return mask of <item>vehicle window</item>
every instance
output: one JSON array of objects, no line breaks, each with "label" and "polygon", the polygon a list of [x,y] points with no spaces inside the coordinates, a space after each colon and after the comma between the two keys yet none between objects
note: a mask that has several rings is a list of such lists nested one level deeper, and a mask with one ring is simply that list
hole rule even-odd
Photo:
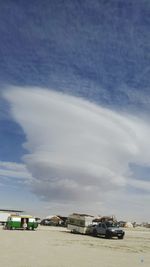
[{"label": "vehicle window", "polygon": [[107,227],[117,227],[118,226],[117,223],[113,222],[108,222],[106,223]]}]

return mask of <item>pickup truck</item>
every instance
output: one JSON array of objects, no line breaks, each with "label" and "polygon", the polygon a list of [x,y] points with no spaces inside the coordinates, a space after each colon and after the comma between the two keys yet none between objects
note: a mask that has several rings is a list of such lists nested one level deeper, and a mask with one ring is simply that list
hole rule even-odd
[{"label": "pickup truck", "polygon": [[92,226],[91,230],[90,231],[91,233],[90,234],[94,236],[105,236],[105,238],[109,238],[109,239],[113,237],[117,237],[119,239],[123,239],[125,234],[125,232],[120,228],[119,227],[117,224],[117,223],[106,221],[108,222],[101,222],[96,225]]}]

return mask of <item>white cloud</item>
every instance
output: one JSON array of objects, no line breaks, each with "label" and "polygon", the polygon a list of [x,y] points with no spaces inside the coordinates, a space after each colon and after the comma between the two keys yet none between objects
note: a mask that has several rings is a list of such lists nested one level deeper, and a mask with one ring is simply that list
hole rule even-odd
[{"label": "white cloud", "polygon": [[[15,88],[6,91],[4,95],[11,105],[11,111],[14,119],[20,124],[24,131],[26,136],[26,142],[24,145],[29,153],[25,155],[23,159],[28,170],[34,178],[32,182],[32,191],[44,199],[54,201],[58,200],[65,201],[93,201],[97,200],[98,204],[104,198],[104,194],[114,191],[121,190],[127,186],[137,187],[132,178],[132,171],[130,170],[129,163],[144,164],[150,166],[150,128],[149,123],[137,117],[126,114],[120,114],[114,111],[96,105],[82,99],[48,90],[35,88]],[[138,182],[138,188],[146,189],[148,183],[144,185],[144,182]]]},{"label": "white cloud", "polygon": [[0,161],[0,180],[3,181],[4,184],[6,180],[7,182],[14,179],[19,181],[19,179],[22,183],[26,183],[32,180],[32,176],[31,175],[28,171],[25,164],[18,163],[14,162],[8,162]]}]

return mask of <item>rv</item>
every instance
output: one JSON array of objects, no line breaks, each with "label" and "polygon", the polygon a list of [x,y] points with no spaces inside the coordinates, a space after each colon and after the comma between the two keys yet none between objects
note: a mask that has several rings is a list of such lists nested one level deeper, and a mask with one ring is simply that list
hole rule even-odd
[{"label": "rv", "polygon": [[68,230],[69,230],[73,233],[88,234],[88,229],[92,223],[94,218],[95,217],[90,215],[84,214],[80,214],[74,213],[70,215],[69,216],[67,220],[67,226]]},{"label": "rv", "polygon": [[16,215],[12,215],[10,216],[9,216],[5,225],[5,229],[11,230],[20,229],[29,230],[33,230],[37,228],[38,227],[38,223],[36,222],[35,218],[29,215],[22,215],[18,216]]}]

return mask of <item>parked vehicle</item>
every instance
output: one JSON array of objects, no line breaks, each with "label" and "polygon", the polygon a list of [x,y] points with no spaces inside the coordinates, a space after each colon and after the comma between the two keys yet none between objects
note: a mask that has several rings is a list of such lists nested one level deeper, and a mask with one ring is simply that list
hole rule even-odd
[{"label": "parked vehicle", "polygon": [[27,215],[22,215],[18,216],[16,215],[12,215],[10,216],[9,216],[6,223],[4,228],[10,230],[20,229],[29,230],[33,230],[37,228],[38,227],[38,223],[36,221],[34,217]]},{"label": "parked vehicle", "polygon": [[107,238],[117,237],[119,239],[123,239],[124,237],[125,232],[117,225],[117,223],[109,221],[105,222],[101,222],[94,226],[91,226],[89,229],[89,234],[93,235],[94,236],[105,236]]},{"label": "parked vehicle", "polygon": [[67,220],[67,228],[73,233],[87,234],[88,229],[89,225],[91,225],[94,218],[94,217],[90,215],[82,214],[72,213],[74,214],[69,215],[68,219]]}]

